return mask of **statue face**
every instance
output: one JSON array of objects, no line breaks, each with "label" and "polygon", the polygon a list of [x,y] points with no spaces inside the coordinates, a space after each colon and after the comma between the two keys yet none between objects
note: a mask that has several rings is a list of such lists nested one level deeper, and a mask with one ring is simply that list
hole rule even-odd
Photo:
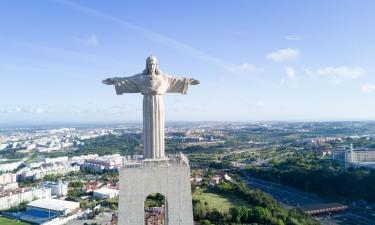
[{"label": "statue face", "polygon": [[148,64],[150,73],[151,75],[155,75],[156,73],[157,63],[154,61],[150,61]]}]

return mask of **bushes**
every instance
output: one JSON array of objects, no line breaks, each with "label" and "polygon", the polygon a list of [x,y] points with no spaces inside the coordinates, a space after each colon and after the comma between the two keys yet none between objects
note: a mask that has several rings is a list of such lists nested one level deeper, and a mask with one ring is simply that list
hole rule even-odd
[{"label": "bushes", "polygon": [[294,158],[282,163],[275,165],[275,167],[270,169],[249,169],[246,171],[253,176],[263,179],[278,182],[278,178],[279,176],[282,184],[296,188],[305,191],[313,192],[325,196],[336,198],[342,198],[363,199],[369,202],[375,202],[375,170],[370,170],[358,168],[351,168],[347,169],[338,167],[328,160],[310,159],[309,160],[305,159]]},{"label": "bushes", "polygon": [[242,199],[251,205],[258,206],[271,209],[275,208],[280,207],[274,198],[268,194],[265,193],[258,190],[259,189],[253,190],[248,188],[245,184],[241,182],[237,183],[232,183],[222,182],[213,189],[213,190],[223,194],[232,194]]},{"label": "bushes", "polygon": [[208,204],[207,203],[203,203],[199,200],[193,202],[193,210],[194,220],[197,221],[205,221],[203,220],[215,221],[217,223],[221,223],[225,224],[225,222],[231,221],[231,217],[230,214],[221,212],[217,209],[215,208],[213,209],[209,208]]},{"label": "bushes", "polygon": [[145,208],[154,207],[163,207],[161,206],[165,205],[165,198],[162,194],[158,193],[154,193],[148,196],[147,197],[144,204]]},{"label": "bushes", "polygon": [[208,220],[203,220],[201,223],[201,225],[211,225],[211,222]]},{"label": "bushes", "polygon": [[207,205],[198,200],[193,202],[194,218],[197,221],[209,220],[215,224],[248,224],[255,223],[267,225],[296,225],[300,224],[307,225],[312,225],[319,224],[301,210],[294,209],[292,210],[286,210],[269,195],[258,190],[249,189],[243,182],[231,183],[223,182],[210,190],[225,195],[233,195],[246,201],[246,202],[253,207],[231,207],[228,214],[220,212],[216,209],[212,209]]}]

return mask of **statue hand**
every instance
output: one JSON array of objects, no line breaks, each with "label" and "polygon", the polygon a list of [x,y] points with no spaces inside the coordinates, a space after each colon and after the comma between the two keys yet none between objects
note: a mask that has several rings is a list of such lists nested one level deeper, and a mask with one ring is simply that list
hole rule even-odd
[{"label": "statue hand", "polygon": [[103,79],[102,83],[108,85],[114,85],[115,83],[115,79],[111,78],[108,78],[104,80]]},{"label": "statue hand", "polygon": [[195,79],[190,79],[189,82],[190,85],[196,85],[201,83],[197,80]]}]

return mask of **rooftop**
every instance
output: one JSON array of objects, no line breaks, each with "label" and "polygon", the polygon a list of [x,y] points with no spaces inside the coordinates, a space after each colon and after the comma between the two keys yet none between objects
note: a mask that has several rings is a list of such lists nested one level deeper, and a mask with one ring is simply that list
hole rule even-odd
[{"label": "rooftop", "polygon": [[118,190],[106,188],[102,188],[94,191],[96,193],[103,194],[103,195],[115,193],[117,194],[118,192]]},{"label": "rooftop", "polygon": [[43,199],[39,199],[31,202],[26,206],[30,207],[34,207],[37,208],[50,210],[55,211],[62,211],[66,209],[74,209],[79,208],[79,203],[77,202],[68,201],[55,199],[45,198]]}]

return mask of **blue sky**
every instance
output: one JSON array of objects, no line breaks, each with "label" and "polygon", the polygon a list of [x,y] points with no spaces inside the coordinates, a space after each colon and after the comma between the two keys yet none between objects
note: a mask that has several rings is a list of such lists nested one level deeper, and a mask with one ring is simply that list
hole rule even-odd
[{"label": "blue sky", "polygon": [[0,123],[25,122],[112,122],[141,120],[142,95],[138,94],[116,96],[113,87],[102,85],[101,80],[108,77],[132,75],[144,70],[146,56],[153,54],[158,57],[161,70],[176,76],[186,76],[200,80],[201,84],[190,88],[188,95],[172,94],[165,96],[166,120],[258,121],[263,120],[303,121],[338,120],[375,120],[375,28],[375,2],[370,0],[353,1],[337,0],[296,1],[261,0],[243,1],[75,1],[54,0],[46,1],[16,1],[0,1]]}]

